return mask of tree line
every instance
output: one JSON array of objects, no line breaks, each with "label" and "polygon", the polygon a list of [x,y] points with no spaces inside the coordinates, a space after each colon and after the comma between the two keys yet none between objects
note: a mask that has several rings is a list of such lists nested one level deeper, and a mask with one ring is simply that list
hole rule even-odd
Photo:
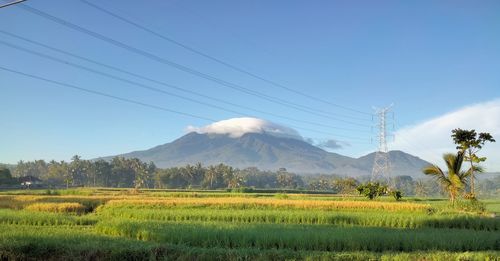
[{"label": "tree line", "polygon": [[[261,170],[254,167],[239,169],[223,164],[205,166],[198,164],[167,168],[157,168],[153,162],[147,163],[135,158],[116,157],[109,161],[101,160],[84,160],[75,155],[70,162],[60,161],[53,161],[47,162],[43,160],[27,161],[20,161],[15,167],[11,167],[8,175],[0,166],[0,186],[17,184],[12,177],[25,177],[29,176],[41,179],[46,187],[104,187],[137,188],[190,189],[228,189],[247,188],[270,189],[285,189],[319,191],[325,191],[343,194],[357,194],[357,186],[371,180],[369,176],[353,178],[333,174],[329,175],[312,175],[304,176],[291,173],[284,169],[273,171]],[[447,195],[448,190],[431,179],[415,179],[410,176],[394,176],[391,181],[395,189],[399,190],[406,196],[414,195],[419,196],[440,196]],[[483,180],[478,185],[482,193],[490,195],[498,194],[500,187],[500,176],[494,180]]]},{"label": "tree line", "polygon": [[53,161],[47,162],[43,160],[27,161],[19,161],[12,171],[13,177],[33,177],[42,180],[47,186],[54,187],[58,186],[75,187],[127,187],[150,188],[154,187],[154,178],[157,168],[153,162],[145,163],[136,158],[129,159],[121,157],[115,157],[111,161],[99,160],[94,161],[84,160],[79,156],[75,154],[70,162],[60,161]]}]

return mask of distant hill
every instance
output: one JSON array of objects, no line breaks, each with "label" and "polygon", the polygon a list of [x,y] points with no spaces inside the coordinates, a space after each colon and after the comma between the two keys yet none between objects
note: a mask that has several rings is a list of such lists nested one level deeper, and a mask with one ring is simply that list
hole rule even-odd
[{"label": "distant hill", "polygon": [[[205,165],[224,163],[238,168],[255,167],[265,170],[275,170],[285,167],[288,171],[302,174],[325,173],[334,173],[342,175],[355,176],[370,175],[373,164],[375,152],[357,159],[329,152],[298,139],[273,135],[265,133],[246,133],[237,138],[224,134],[203,134],[192,132],[172,142],[157,146],[147,150],[127,153],[119,155],[128,158],[138,158],[144,161],[152,161],[159,167],[166,167],[181,166],[199,162]],[[394,175],[405,175],[418,176],[422,175],[420,169],[429,163],[416,157],[401,151],[391,151],[389,154]],[[115,156],[103,157],[108,160]]]},{"label": "distant hill", "polygon": [[[395,175],[407,175],[417,177],[422,177],[421,169],[426,166],[431,164],[430,163],[417,157],[402,151],[388,151],[389,156],[391,171]],[[374,152],[356,159],[355,160],[353,165],[347,165],[342,168],[336,170],[336,172],[344,174],[350,176],[371,175],[373,164],[375,157],[376,152]]]}]

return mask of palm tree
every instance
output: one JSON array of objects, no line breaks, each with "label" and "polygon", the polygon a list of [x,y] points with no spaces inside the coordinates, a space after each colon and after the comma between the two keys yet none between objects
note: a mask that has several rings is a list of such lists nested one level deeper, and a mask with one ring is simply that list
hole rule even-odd
[{"label": "palm tree", "polygon": [[426,167],[422,170],[424,174],[434,176],[441,184],[449,194],[452,204],[454,203],[457,196],[462,189],[466,186],[467,182],[467,177],[471,174],[472,170],[470,168],[467,172],[461,171],[462,164],[464,159],[464,156],[462,152],[458,152],[456,155],[451,153],[444,154],[443,158],[449,171],[445,172],[440,168],[436,165],[431,165]]}]

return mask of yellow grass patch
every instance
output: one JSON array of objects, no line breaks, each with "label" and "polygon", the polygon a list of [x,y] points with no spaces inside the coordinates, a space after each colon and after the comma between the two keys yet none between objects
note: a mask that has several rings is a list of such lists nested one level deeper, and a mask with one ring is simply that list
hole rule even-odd
[{"label": "yellow grass patch", "polygon": [[35,211],[45,212],[64,213],[68,213],[81,214],[85,213],[86,207],[83,205],[79,203],[34,203],[36,204],[31,204],[25,207],[26,210]]},{"label": "yellow grass patch", "polygon": [[300,197],[278,198],[220,197],[159,197],[139,195],[119,195],[114,196],[106,195],[87,196],[75,195],[60,195],[56,196],[34,195],[0,195],[0,208],[22,209],[29,205],[40,203],[54,203],[58,204],[67,202],[78,203],[83,205],[89,208],[93,208],[103,204],[108,204],[111,206],[123,206],[130,205],[137,207],[142,205],[149,206],[163,206],[167,207],[182,206],[236,208],[242,209],[256,207],[310,209],[334,210],[339,209],[377,210],[396,211],[400,210],[415,211],[425,211],[432,207],[428,204],[401,202],[367,201],[349,200],[324,200],[304,199]]},{"label": "yellow grass patch", "polygon": [[206,206],[223,207],[250,208],[258,207],[285,208],[310,209],[321,209],[325,210],[346,209],[373,209],[393,211],[404,210],[413,211],[428,210],[431,205],[425,204],[394,202],[364,201],[338,201],[316,200],[293,200],[269,198],[169,198],[157,199],[148,198],[144,199],[133,199],[111,200],[106,204],[110,206],[130,205],[139,206],[143,205],[148,206],[163,206],[167,207],[180,206],[191,206],[202,207]]}]

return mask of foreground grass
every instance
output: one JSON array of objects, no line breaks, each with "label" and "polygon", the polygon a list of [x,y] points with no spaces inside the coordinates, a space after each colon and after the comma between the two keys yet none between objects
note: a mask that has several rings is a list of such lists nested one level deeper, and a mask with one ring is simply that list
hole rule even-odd
[{"label": "foreground grass", "polygon": [[97,231],[103,234],[118,236],[134,239],[202,247],[277,249],[289,249],[297,251],[370,251],[378,252],[387,251],[408,251],[431,250],[460,251],[474,251],[500,249],[500,232],[451,229],[418,229],[408,230],[381,228],[366,228],[359,227],[343,228],[321,225],[278,225],[272,224],[246,225],[230,224],[217,222],[213,223],[194,223],[136,221],[119,221],[100,222],[96,226]]},{"label": "foreground grass", "polygon": [[83,228],[43,227],[35,230],[29,226],[0,226],[3,231],[0,235],[0,258],[18,260],[34,259],[39,260],[496,260],[500,255],[499,251],[456,252],[431,250],[406,253],[386,251],[382,252],[356,251],[337,252],[323,251],[297,251],[289,249],[278,249],[272,248],[263,250],[255,248],[235,248],[231,249],[216,247],[195,247],[187,245],[162,243],[132,240],[118,237],[100,235],[91,229]]},{"label": "foreground grass", "polygon": [[[500,260],[500,220],[488,214],[466,213],[449,208],[443,200],[416,199],[400,202],[385,198],[375,202],[353,197],[340,197],[333,195],[313,195],[297,194],[289,195],[264,193],[186,192],[154,190],[139,194],[124,190],[110,189],[85,189],[42,193],[38,191],[0,195],[0,259],[15,260]],[[499,201],[492,200],[487,203],[494,208]]]}]

